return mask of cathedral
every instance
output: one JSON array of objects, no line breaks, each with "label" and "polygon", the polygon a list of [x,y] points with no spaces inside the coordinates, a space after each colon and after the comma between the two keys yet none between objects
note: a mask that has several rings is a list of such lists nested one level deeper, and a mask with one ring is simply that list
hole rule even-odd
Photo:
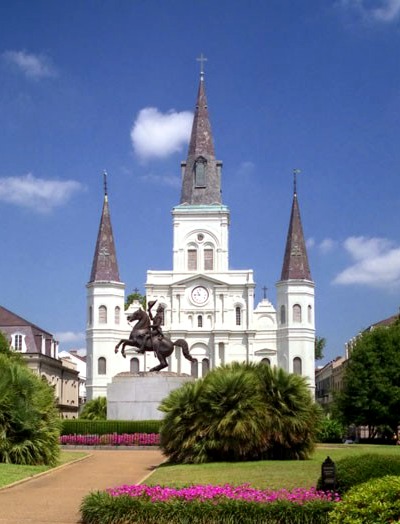
[{"label": "cathedral", "polygon": [[[229,270],[229,234],[230,210],[221,200],[222,162],[216,159],[206,97],[204,76],[201,72],[187,159],[181,163],[182,182],[180,203],[172,209],[173,244],[172,249],[172,269],[167,271],[147,271],[146,301],[156,301],[156,307],[162,306],[163,333],[173,340],[184,338],[187,342],[194,362],[186,360],[178,347],[168,360],[168,371],[202,377],[212,368],[235,361],[244,362],[259,362],[305,376],[313,396],[315,387],[314,370],[315,315],[314,283],[310,272],[295,183],[287,238],[280,279],[276,285],[276,307],[266,297],[256,306],[254,302],[255,284],[252,270]],[[114,354],[114,347],[120,339],[129,337],[130,330],[125,316],[141,306],[136,301],[124,312],[125,286],[120,278],[111,221],[107,190],[105,186],[104,200],[90,278],[87,288],[87,400],[107,395],[107,386],[115,375],[121,372],[144,373],[158,363],[152,351],[140,354],[128,346],[126,359]]]}]

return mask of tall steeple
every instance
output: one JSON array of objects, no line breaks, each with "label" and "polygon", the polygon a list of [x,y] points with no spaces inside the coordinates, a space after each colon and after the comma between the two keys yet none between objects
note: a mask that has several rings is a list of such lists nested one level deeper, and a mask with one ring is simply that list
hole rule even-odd
[{"label": "tall steeple", "polygon": [[203,65],[204,57],[202,56],[200,60],[202,64],[195,112],[189,146],[187,161],[181,163],[183,176],[181,198],[180,204],[199,205],[206,205],[221,204],[221,174],[222,162],[216,160],[215,157],[213,139],[209,117],[205,87]]},{"label": "tall steeple", "polygon": [[297,195],[296,175],[299,170],[294,170],[294,190],[290,221],[287,237],[286,246],[282,270],[281,277],[282,281],[286,280],[297,279],[312,281],[307,254],[306,246],[303,232]]},{"label": "tall steeple", "polygon": [[107,182],[107,173],[104,171],[104,201],[93,261],[89,283],[99,281],[116,282],[120,282],[119,272],[113,235],[109,207],[108,203]]}]

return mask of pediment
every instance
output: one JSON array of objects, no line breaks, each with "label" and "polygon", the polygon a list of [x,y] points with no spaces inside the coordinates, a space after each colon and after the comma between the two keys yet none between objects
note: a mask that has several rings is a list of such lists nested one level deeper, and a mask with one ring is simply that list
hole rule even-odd
[{"label": "pediment", "polygon": [[178,285],[187,287],[192,284],[199,282],[206,284],[217,286],[227,286],[228,283],[218,279],[212,277],[206,274],[200,273],[178,280],[174,281],[173,285]]},{"label": "pediment", "polygon": [[276,349],[272,349],[264,348],[263,349],[255,351],[254,354],[257,356],[267,356],[276,355],[277,352]]}]

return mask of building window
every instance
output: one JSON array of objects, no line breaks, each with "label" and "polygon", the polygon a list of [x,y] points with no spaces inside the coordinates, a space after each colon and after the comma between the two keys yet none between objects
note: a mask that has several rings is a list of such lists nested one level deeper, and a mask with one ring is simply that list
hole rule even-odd
[{"label": "building window", "polygon": [[293,360],[293,373],[298,375],[302,375],[302,362],[301,358],[297,357],[296,356]]},{"label": "building window", "polygon": [[119,324],[120,322],[120,308],[121,307],[117,306],[115,308],[115,324]]},{"label": "building window", "polygon": [[209,363],[209,359],[205,358],[202,361],[202,377],[204,377],[209,371],[210,367]]},{"label": "building window", "polygon": [[188,249],[188,270],[191,271],[197,270],[197,249]]},{"label": "building window", "polygon": [[297,323],[301,323],[302,321],[302,314],[301,307],[299,304],[295,304],[293,307],[293,322]]},{"label": "building window", "polygon": [[214,263],[213,265],[214,260],[213,253],[214,253],[213,249],[204,249],[204,270],[213,270],[214,268]]},{"label": "building window", "polygon": [[280,320],[281,324],[286,324],[286,309],[284,305],[283,304],[280,308]]},{"label": "building window", "polygon": [[22,351],[23,336],[20,334],[16,334],[15,336],[14,334],[14,339],[13,346],[15,351]]},{"label": "building window", "polygon": [[130,361],[130,373],[136,374],[139,373],[139,362],[138,358],[132,358]]},{"label": "building window", "polygon": [[197,320],[197,327],[202,328],[203,326],[203,319],[202,315],[198,315]]},{"label": "building window", "polygon": [[99,316],[99,323],[102,324],[106,324],[107,322],[107,310],[106,306],[102,305],[103,306],[100,306],[98,310]]},{"label": "building window", "polygon": [[89,325],[92,325],[93,321],[93,309],[91,305],[89,308]]},{"label": "building window", "polygon": [[191,376],[194,378],[198,378],[198,363],[197,359],[194,359],[191,364]]},{"label": "building window", "polygon": [[206,161],[203,157],[199,157],[196,161],[194,169],[195,169],[195,187],[205,187],[206,185]]},{"label": "building window", "polygon": [[161,317],[161,325],[164,326],[165,324],[165,309],[167,309],[163,306],[161,306],[160,308],[160,312],[159,310],[158,313]]},{"label": "building window", "polygon": [[107,371],[106,360],[104,357],[100,357],[98,360],[98,374],[101,375],[105,375]]},{"label": "building window", "polygon": [[236,325],[239,326],[241,325],[241,309],[238,305],[235,309],[235,313]]},{"label": "building window", "polygon": [[262,364],[270,366],[271,364],[270,359],[266,358],[263,358],[261,361]]},{"label": "building window", "polygon": [[312,323],[312,307],[310,304],[308,307],[308,323]]}]

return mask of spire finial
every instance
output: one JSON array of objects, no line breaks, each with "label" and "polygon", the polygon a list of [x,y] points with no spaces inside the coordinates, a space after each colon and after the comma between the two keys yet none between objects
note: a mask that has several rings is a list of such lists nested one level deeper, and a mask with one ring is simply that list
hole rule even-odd
[{"label": "spire finial", "polygon": [[104,190],[104,194],[106,198],[108,194],[107,191],[107,173],[104,169],[103,176]]},{"label": "spire finial", "polygon": [[200,62],[200,77],[202,81],[204,78],[204,61],[205,63],[208,59],[205,57],[204,56],[202,52],[200,56],[200,57],[196,59],[196,60]]},{"label": "spire finial", "polygon": [[294,195],[297,195],[297,175],[301,173],[301,170],[296,168],[296,169],[293,170],[294,184]]},{"label": "spire finial", "polygon": [[266,299],[267,297],[267,292],[268,288],[264,285],[262,289],[263,291],[263,298]]}]

